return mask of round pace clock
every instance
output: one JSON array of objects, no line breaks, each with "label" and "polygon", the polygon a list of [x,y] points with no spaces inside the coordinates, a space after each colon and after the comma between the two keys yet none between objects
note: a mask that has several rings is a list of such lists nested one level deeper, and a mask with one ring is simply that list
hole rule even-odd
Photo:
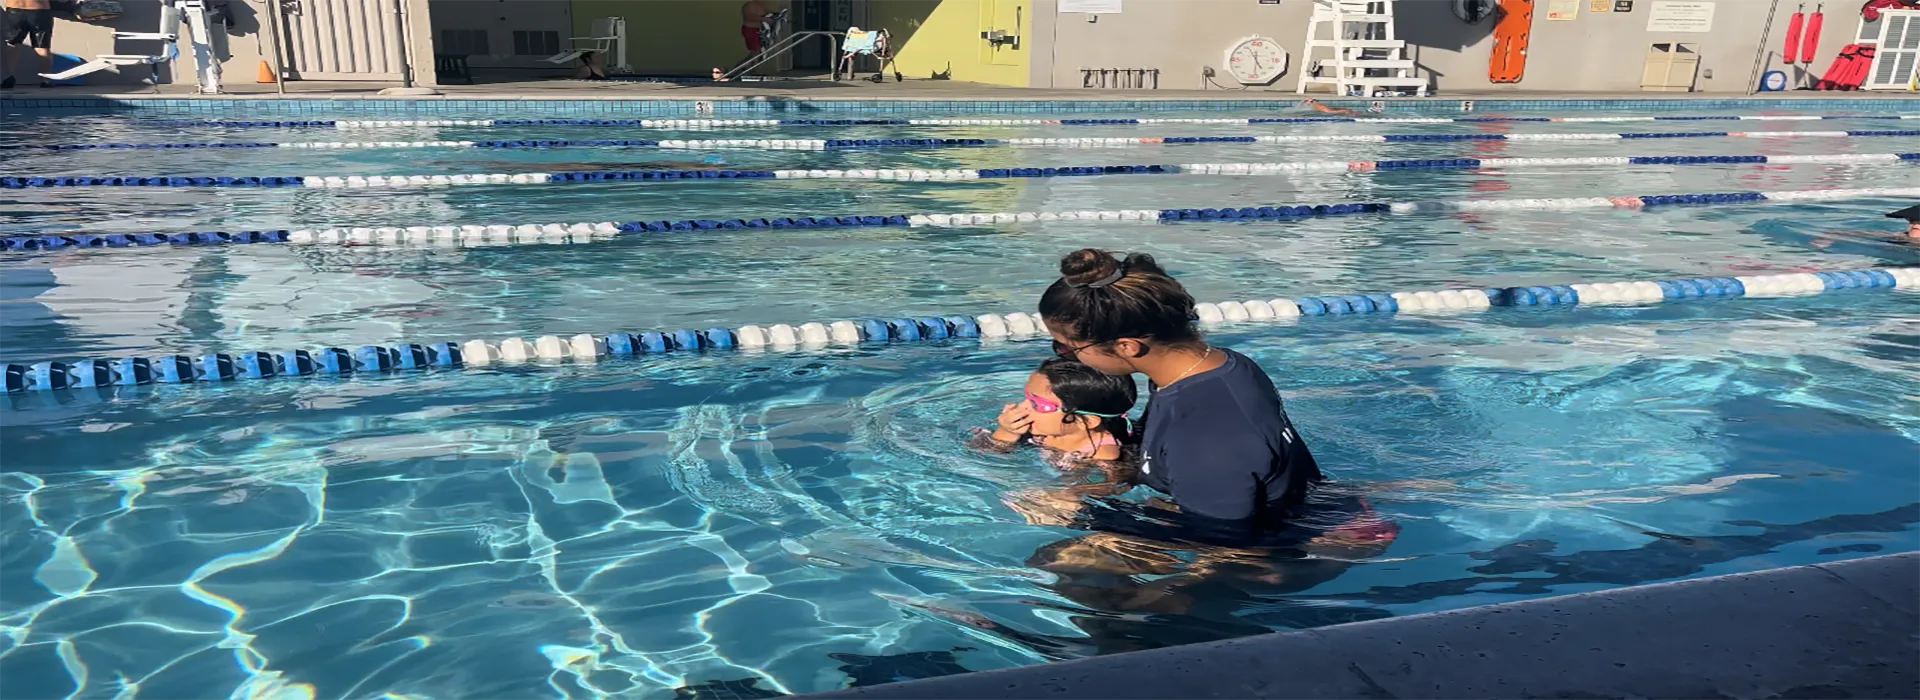
[{"label": "round pace clock", "polygon": [[1228,49],[1225,62],[1229,76],[1244,85],[1262,85],[1270,83],[1286,72],[1289,55],[1277,42],[1262,36],[1254,36],[1240,41]]}]

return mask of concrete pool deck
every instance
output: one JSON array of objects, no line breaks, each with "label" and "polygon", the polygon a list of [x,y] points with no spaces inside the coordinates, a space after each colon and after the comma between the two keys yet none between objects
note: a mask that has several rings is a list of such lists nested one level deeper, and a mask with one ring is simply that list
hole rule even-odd
[{"label": "concrete pool deck", "polygon": [[1019,668],[958,675],[804,696],[810,698],[891,698],[918,700],[989,698],[1920,698],[1920,553],[1906,553],[1485,606]]},{"label": "concrete pool deck", "polygon": [[[97,98],[121,100],[188,99],[212,101],[274,99],[329,100],[607,100],[737,101],[741,100],[974,101],[1269,101],[1288,104],[1302,98],[1291,90],[1125,90],[1012,87],[954,81],[914,80],[877,84],[861,81],[832,81],[803,79],[693,84],[535,79],[438,86],[439,96],[379,96],[382,89],[399,87],[399,83],[327,81],[289,81],[282,97],[273,84],[230,82],[225,95],[196,95],[192,84],[79,86],[44,89],[26,86],[0,94],[0,100],[22,101]],[[1798,91],[1762,93],[1559,92],[1493,89],[1451,92],[1430,97],[1378,98],[1393,102],[1456,102],[1460,100],[1651,100],[1706,101],[1748,99],[1775,100],[1911,100],[1920,111],[1920,96],[1910,92],[1832,92]],[[1361,102],[1362,98],[1341,98],[1323,94],[1311,96],[1332,101]]]}]

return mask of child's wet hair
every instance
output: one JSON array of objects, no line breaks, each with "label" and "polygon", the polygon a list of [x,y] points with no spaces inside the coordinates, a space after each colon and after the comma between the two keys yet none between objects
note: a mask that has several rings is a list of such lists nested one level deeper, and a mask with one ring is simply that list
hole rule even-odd
[{"label": "child's wet hair", "polygon": [[1101,428],[1124,442],[1130,441],[1130,421],[1123,416],[1134,407],[1137,399],[1137,386],[1130,375],[1108,375],[1079,362],[1062,358],[1051,358],[1042,363],[1036,371],[1047,379],[1051,391],[1059,400],[1063,412],[1075,420],[1079,414],[1103,414]]},{"label": "child's wet hair", "polygon": [[1043,320],[1051,327],[1083,343],[1106,343],[1128,337],[1171,345],[1198,343],[1201,337],[1195,325],[1195,302],[1183,287],[1165,272],[1149,254],[1127,254],[1122,257],[1097,249],[1084,249],[1066,255],[1058,266],[1063,276],[1046,290],[1038,306]]}]

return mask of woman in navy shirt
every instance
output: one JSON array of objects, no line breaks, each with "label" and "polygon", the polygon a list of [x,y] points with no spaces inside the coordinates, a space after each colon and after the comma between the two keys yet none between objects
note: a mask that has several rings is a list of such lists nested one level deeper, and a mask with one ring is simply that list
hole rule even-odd
[{"label": "woman in navy shirt", "polygon": [[1144,374],[1150,381],[1140,468],[1141,482],[1172,497],[1182,513],[1214,524],[1263,530],[1279,527],[1323,476],[1303,439],[1291,423],[1271,378],[1251,359],[1234,351],[1207,345],[1195,326],[1195,301],[1150,255],[1130,254],[1120,259],[1105,251],[1085,249],[1067,255],[1060,263],[1061,278],[1048,288],[1040,301],[1040,314],[1052,336],[1056,353],[1112,375]]}]

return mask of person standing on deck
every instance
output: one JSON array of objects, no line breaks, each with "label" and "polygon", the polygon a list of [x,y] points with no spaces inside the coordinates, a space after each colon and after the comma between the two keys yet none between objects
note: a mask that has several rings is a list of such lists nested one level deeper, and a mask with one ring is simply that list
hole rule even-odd
[{"label": "person standing on deck", "polygon": [[[762,35],[762,27],[769,15],[773,14],[772,9],[762,0],[749,0],[741,5],[741,34],[749,54],[739,62],[734,65],[736,69],[740,66],[752,61],[761,55],[765,48]],[[723,80],[725,75],[732,71],[715,68],[712,75],[715,80]]]},{"label": "person standing on deck", "polygon": [[[52,73],[51,39],[54,23],[51,0],[0,0],[0,6],[4,6],[4,13],[0,15],[0,34],[5,44],[5,59],[0,65],[4,67],[4,78],[0,78],[0,89],[12,89],[15,84],[14,72],[18,70],[21,46],[29,43],[39,58],[39,73]],[[42,88],[52,87],[50,82],[43,80],[39,83]]]}]

